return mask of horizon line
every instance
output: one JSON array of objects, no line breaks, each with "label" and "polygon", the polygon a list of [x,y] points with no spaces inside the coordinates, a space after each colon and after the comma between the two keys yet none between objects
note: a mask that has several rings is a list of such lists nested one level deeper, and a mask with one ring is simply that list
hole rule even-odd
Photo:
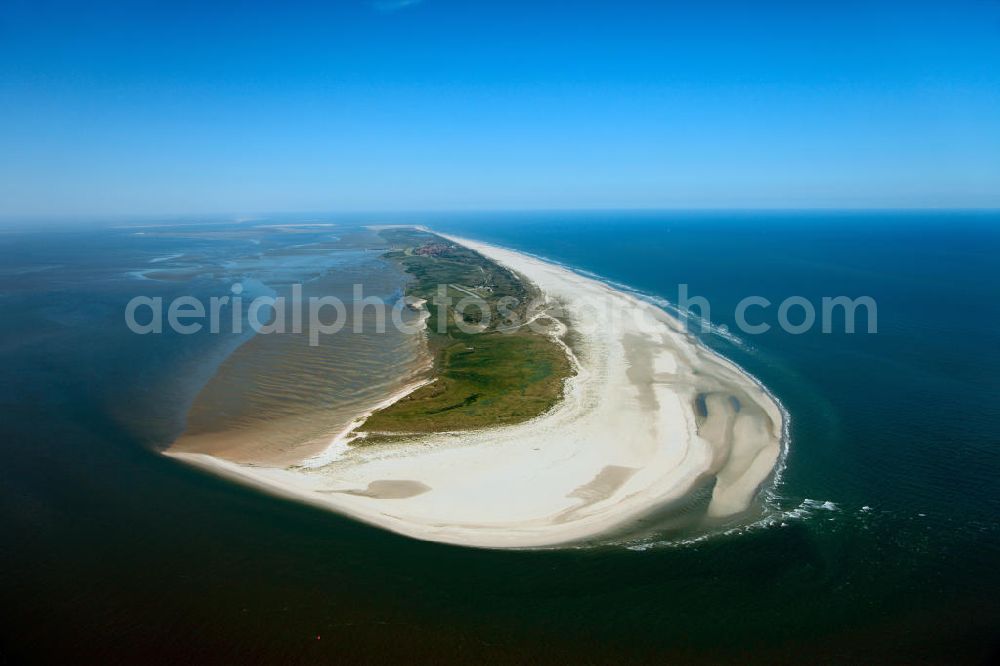
[{"label": "horizon line", "polygon": [[198,211],[58,213],[28,212],[0,213],[0,223],[20,220],[83,221],[96,221],[95,218],[115,219],[128,218],[142,218],[233,217],[233,223],[249,222],[258,217],[281,215],[407,215],[440,214],[596,213],[607,212],[632,213],[793,213],[797,212],[828,213],[863,213],[867,212],[898,213],[932,213],[936,212],[999,213],[999,206],[783,206],[763,207],[741,206],[719,207],[636,207],[618,206],[596,207],[511,207],[481,208],[343,209],[281,209],[250,211]]}]

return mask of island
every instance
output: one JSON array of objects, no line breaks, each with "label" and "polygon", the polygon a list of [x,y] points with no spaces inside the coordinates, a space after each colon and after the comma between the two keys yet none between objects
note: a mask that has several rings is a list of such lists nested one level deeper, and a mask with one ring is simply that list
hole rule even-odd
[{"label": "island", "polygon": [[593,543],[648,528],[657,516],[701,494],[705,521],[724,521],[745,512],[779,465],[786,442],[787,418],[779,402],[754,378],[692,336],[677,319],[650,302],[554,263],[505,248],[416,228],[381,228],[388,247],[384,259],[399,263],[410,276],[405,293],[411,308],[424,312],[420,334],[428,360],[426,376],[357,418],[322,449],[291,465],[241,463],[191,450],[167,450],[165,454],[266,491],[317,506],[409,537],[477,547],[500,548],[555,547]]}]

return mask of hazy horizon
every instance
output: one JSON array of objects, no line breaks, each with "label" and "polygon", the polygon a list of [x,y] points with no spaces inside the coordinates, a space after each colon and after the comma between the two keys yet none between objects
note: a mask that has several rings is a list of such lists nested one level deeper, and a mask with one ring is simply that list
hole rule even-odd
[{"label": "hazy horizon", "polygon": [[324,218],[343,217],[345,224],[357,223],[360,217],[386,215],[391,223],[421,225],[421,220],[405,220],[407,216],[481,216],[558,215],[618,214],[628,216],[689,215],[693,217],[717,215],[748,216],[771,214],[780,215],[802,214],[819,216],[886,215],[958,215],[965,216],[1000,214],[1000,207],[839,207],[727,207],[677,208],[662,207],[634,208],[609,206],[585,208],[493,208],[386,210],[367,209],[347,210],[205,211],[127,212],[105,213],[78,213],[58,214],[42,213],[0,214],[0,226],[14,226],[42,222],[64,223],[68,225],[107,224],[131,222],[175,224],[222,223],[234,224],[275,221],[285,217],[296,218],[315,216]]}]

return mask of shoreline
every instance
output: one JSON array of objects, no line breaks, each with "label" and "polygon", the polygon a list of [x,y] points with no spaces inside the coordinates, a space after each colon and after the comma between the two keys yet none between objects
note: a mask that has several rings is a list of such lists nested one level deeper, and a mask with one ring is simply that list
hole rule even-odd
[{"label": "shoreline", "polygon": [[[577,338],[573,351],[557,336],[579,371],[566,381],[563,399],[543,415],[515,425],[463,432],[429,434],[409,442],[350,448],[349,436],[369,415],[361,414],[321,452],[289,468],[238,464],[200,453],[164,452],[168,456],[277,495],[305,502],[413,538],[489,548],[549,547],[589,540],[615,533],[657,508],[682,499],[707,478],[717,478],[708,509],[709,518],[725,518],[745,511],[765,481],[779,473],[786,437],[785,411],[758,380],[690,335],[676,318],[642,299],[563,267],[529,255],[470,240],[441,235],[507,267],[535,285],[549,302],[578,302],[584,306],[565,315]],[[377,409],[416,389],[413,385],[382,402]]]}]

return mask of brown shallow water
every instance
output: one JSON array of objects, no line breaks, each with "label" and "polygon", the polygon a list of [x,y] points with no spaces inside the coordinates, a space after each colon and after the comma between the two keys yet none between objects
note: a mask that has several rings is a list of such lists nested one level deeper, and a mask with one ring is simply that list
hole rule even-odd
[{"label": "brown shallow water", "polygon": [[[375,313],[371,307],[361,312],[362,332],[356,332],[351,303],[353,283],[363,280],[365,294],[392,293],[406,277],[387,262],[383,272],[361,276],[350,271],[334,271],[305,285],[303,295],[335,295],[347,303],[345,326],[337,333],[320,336],[318,345],[311,345],[308,332],[258,334],[230,355],[200,392],[189,411],[186,430],[171,446],[170,451],[208,454],[239,462],[270,464],[292,464],[320,451],[352,420],[426,372],[428,358],[423,335],[397,331],[389,322],[382,333],[375,332]],[[404,320],[416,315],[404,308]]]}]

